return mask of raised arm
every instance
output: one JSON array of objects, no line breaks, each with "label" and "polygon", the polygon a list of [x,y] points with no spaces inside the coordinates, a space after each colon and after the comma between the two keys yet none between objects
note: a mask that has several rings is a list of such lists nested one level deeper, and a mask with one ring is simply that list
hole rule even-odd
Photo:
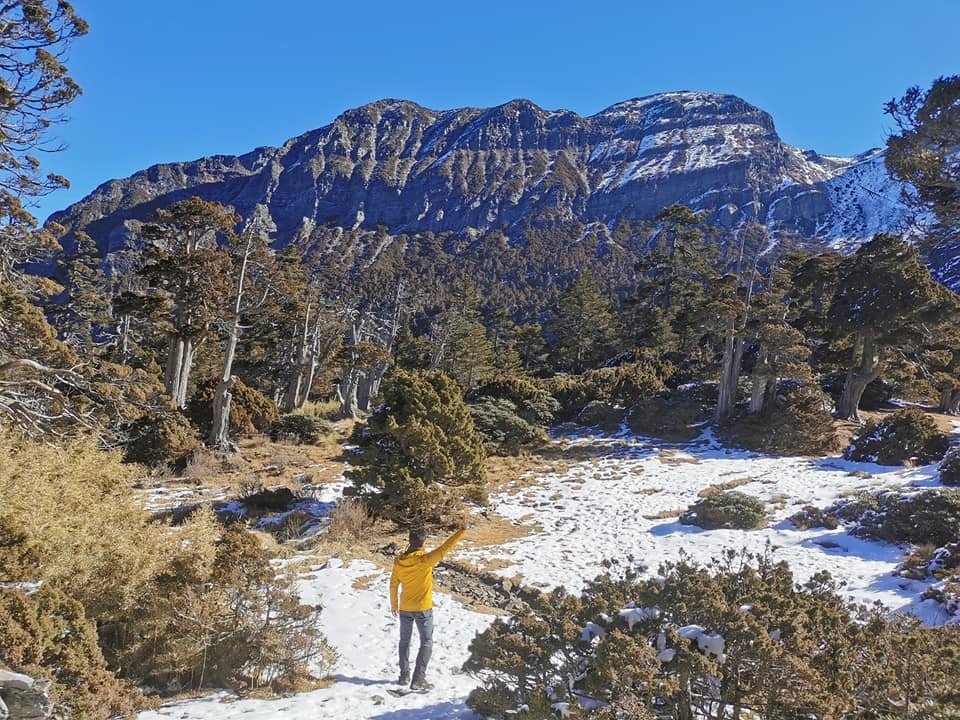
[{"label": "raised arm", "polygon": [[442,545],[435,549],[424,555],[423,560],[432,566],[438,564],[444,557],[456,544],[463,536],[466,531],[466,527],[465,522],[461,522],[459,529],[445,541]]}]

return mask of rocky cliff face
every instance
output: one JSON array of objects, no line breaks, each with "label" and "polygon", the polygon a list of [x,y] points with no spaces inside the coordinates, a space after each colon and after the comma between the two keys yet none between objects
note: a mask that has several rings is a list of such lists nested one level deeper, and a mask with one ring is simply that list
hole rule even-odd
[{"label": "rocky cliff face", "polygon": [[755,217],[775,229],[789,229],[827,244],[856,242],[880,230],[898,230],[907,214],[900,200],[901,185],[886,175],[879,150],[854,157],[828,157],[789,146],[780,140],[770,115],[735,96],[695,92],[672,92],[620,103],[585,118],[568,111],[546,111],[523,99],[490,109],[429,110],[409,101],[384,100],[348,111],[327,126],[294,138],[279,148],[261,148],[240,156],[214,156],[191,162],[157,165],[125,179],[106,182],[85,199],[51,218],[72,230],[86,229],[106,254],[131,241],[133,227],[158,207],[194,194],[232,206],[246,216],[259,204],[266,205],[279,245],[309,234],[320,224],[371,228],[383,224],[392,232],[480,230],[569,220],[613,224],[619,219],[650,219],[662,207],[679,202],[710,211],[713,221],[729,226]]}]

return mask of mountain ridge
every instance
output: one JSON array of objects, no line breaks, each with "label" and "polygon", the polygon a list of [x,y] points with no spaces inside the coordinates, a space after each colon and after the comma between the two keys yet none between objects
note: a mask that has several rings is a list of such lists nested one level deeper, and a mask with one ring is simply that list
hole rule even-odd
[{"label": "mountain ridge", "polygon": [[49,217],[72,233],[83,228],[96,239],[104,255],[135,243],[137,225],[158,207],[194,194],[232,206],[245,217],[264,205],[278,246],[309,236],[320,224],[373,228],[381,224],[393,232],[488,230],[533,222],[602,222],[610,226],[622,219],[650,219],[663,206],[680,202],[708,211],[712,221],[729,227],[753,218],[777,231],[792,231],[830,247],[854,244],[880,230],[898,231],[909,215],[900,197],[904,186],[885,173],[881,150],[873,149],[851,157],[830,156],[794,147],[780,140],[771,114],[732,94],[677,91],[624,100],[585,117],[569,110],[546,110],[521,97],[490,108],[429,109],[412,101],[390,98],[351,108],[326,125],[295,136],[277,147],[266,145],[238,155],[218,154],[184,162],[159,163],[125,178],[105,181],[84,199]]}]

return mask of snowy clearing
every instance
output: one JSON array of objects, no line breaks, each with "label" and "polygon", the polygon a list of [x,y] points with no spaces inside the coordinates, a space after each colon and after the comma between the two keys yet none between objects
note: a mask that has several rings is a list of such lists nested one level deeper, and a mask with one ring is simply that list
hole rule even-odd
[{"label": "snowy clearing", "polygon": [[[674,445],[628,435],[612,437],[568,437],[561,440],[572,458],[563,469],[520,478],[513,487],[491,497],[492,510],[520,524],[540,527],[529,535],[496,547],[455,551],[453,558],[481,565],[495,560],[503,577],[522,575],[525,583],[546,589],[560,584],[576,592],[586,579],[601,573],[603,559],[633,560],[655,572],[660,561],[677,559],[683,551],[696,560],[707,561],[729,546],[761,553],[769,542],[775,557],[786,559],[800,581],[823,569],[846,582],[845,592],[863,602],[881,601],[892,608],[913,611],[932,624],[947,619],[937,603],[918,600],[927,583],[903,579],[892,574],[904,551],[895,545],[852,537],[843,528],[798,530],[786,519],[806,504],[825,507],[838,498],[864,489],[938,486],[935,466],[910,469],[849,462],[841,459],[774,458],[722,447],[708,435],[693,443]],[[228,693],[171,704],[140,715],[141,720],[210,720],[296,718],[359,720],[437,720],[477,718],[464,703],[475,682],[460,671],[473,636],[492,622],[492,616],[474,612],[443,593],[435,592],[434,654],[427,677],[437,686],[429,693],[395,698],[386,693],[397,677],[398,622],[389,613],[387,572],[371,562],[332,560],[303,574],[298,583],[304,602],[323,603],[322,628],[340,655],[331,687],[297,696],[270,700],[238,699]],[[768,527],[753,531],[707,530],[681,525],[675,517],[709,487],[729,487],[756,497],[768,505]],[[577,449],[595,455],[589,459],[573,460]]]}]

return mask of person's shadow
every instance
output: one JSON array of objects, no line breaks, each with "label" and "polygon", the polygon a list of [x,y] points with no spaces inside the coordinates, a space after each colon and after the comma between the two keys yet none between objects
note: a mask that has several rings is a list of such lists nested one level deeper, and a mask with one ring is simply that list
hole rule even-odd
[{"label": "person's shadow", "polygon": [[338,674],[331,677],[338,683],[343,683],[354,684],[362,686],[389,685],[393,685],[396,684],[395,680],[383,679],[371,679]]}]

